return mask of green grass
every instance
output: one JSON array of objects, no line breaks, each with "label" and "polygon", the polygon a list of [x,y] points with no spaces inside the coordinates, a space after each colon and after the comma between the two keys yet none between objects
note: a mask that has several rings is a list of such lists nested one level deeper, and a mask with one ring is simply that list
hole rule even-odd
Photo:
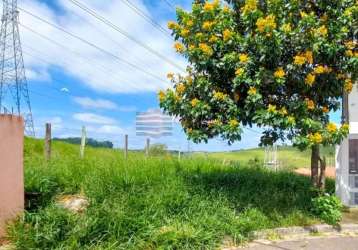
[{"label": "green grass", "polygon": [[[308,178],[287,172],[271,172],[258,168],[252,168],[236,164],[225,166],[218,161],[199,158],[184,159],[180,162],[170,156],[158,157],[147,159],[140,153],[131,153],[128,161],[123,160],[122,153],[114,150],[87,148],[85,160],[79,159],[78,146],[57,142],[53,144],[53,160],[48,163],[44,162],[42,141],[26,139],[25,152],[25,187],[27,192],[38,193],[28,201],[28,212],[8,229],[10,241],[19,249],[217,249],[224,239],[230,238],[236,244],[249,239],[250,232],[255,230],[285,226],[313,224],[315,220],[309,212],[312,194]],[[60,194],[82,194],[89,198],[90,206],[83,214],[74,214],[57,206],[54,201]],[[333,183],[329,183],[329,190],[333,190]]]},{"label": "green grass", "polygon": [[[309,167],[310,163],[311,152],[307,150],[305,151],[301,151],[297,149],[292,147],[287,146],[285,147],[278,147],[278,159],[281,167],[288,170],[293,169]],[[251,161],[256,159],[263,164],[265,153],[264,148],[256,148],[254,149],[243,150],[231,152],[224,152],[210,153],[209,157],[216,159],[231,161],[236,161],[242,164],[247,165]],[[322,148],[322,156],[326,156],[329,161],[330,165],[334,164],[334,148]]]}]

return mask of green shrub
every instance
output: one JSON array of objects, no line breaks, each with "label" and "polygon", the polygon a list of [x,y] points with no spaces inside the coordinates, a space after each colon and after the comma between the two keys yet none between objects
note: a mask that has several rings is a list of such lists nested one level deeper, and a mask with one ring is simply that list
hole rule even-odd
[{"label": "green shrub", "polygon": [[336,225],[340,222],[342,218],[342,214],[341,211],[343,207],[341,202],[337,197],[333,195],[325,194],[325,195],[317,197],[312,199],[312,211],[314,215],[315,215],[328,224],[335,225]]},{"label": "green shrub", "polygon": [[164,144],[154,144],[149,147],[149,154],[152,156],[159,156],[166,155],[168,153],[167,146]]}]

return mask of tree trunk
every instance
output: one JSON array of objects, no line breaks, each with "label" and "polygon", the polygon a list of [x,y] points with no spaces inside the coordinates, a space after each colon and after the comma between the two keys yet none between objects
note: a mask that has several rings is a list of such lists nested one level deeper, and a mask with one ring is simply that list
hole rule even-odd
[{"label": "tree trunk", "polygon": [[311,163],[311,182],[313,186],[314,187],[319,188],[320,184],[319,183],[319,170],[320,154],[320,150],[319,145],[314,145],[313,147],[312,145]]},{"label": "tree trunk", "polygon": [[322,191],[323,190],[325,189],[326,175],[326,157],[323,157],[323,160],[320,160],[320,170],[319,187]]}]

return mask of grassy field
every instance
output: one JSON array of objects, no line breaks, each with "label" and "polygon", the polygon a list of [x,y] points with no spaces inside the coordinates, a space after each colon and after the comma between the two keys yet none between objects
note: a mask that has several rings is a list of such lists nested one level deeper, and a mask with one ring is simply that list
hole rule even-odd
[{"label": "grassy field", "polygon": [[[292,147],[287,146],[285,147],[278,147],[278,160],[282,168],[287,169],[305,168],[310,166],[310,162],[311,152],[307,150],[308,151],[301,151],[297,149]],[[212,153],[208,156],[219,160],[235,161],[240,163],[246,165],[251,161],[256,160],[262,164],[264,160],[265,152],[263,148],[257,148],[251,149],[238,151],[234,152],[224,152]],[[334,157],[335,153],[334,148],[322,148],[322,155],[327,157],[329,166],[334,166]]]},{"label": "grassy field", "polygon": [[[79,159],[78,146],[57,142],[53,144],[53,160],[48,163],[44,161],[42,141],[26,139],[25,152],[25,191],[40,194],[28,201],[28,206],[26,214],[8,229],[9,239],[18,249],[216,249],[221,246],[224,239],[229,240],[236,244],[248,240],[251,231],[282,226],[307,225],[317,221],[309,212],[312,194],[309,178],[282,171],[276,173],[259,168],[248,167],[243,164],[233,164],[225,167],[221,161],[208,160],[201,157],[184,159],[180,162],[171,156],[155,157],[147,159],[140,153],[132,153],[126,162],[119,151],[102,149],[88,149],[84,160]],[[63,194],[82,194],[89,199],[90,204],[87,210],[80,214],[74,214],[56,205],[56,197]],[[333,183],[329,182],[329,190],[333,191]]]}]

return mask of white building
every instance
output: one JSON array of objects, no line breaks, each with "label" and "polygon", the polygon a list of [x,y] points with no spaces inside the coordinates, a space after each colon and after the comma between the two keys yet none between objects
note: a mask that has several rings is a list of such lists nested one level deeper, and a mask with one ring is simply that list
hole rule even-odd
[{"label": "white building", "polygon": [[352,92],[349,96],[347,101],[345,101],[345,106],[349,108],[347,108],[344,116],[346,116],[350,126],[350,133],[347,139],[344,140],[341,145],[337,147],[336,154],[336,194],[342,201],[344,205],[351,207],[358,207],[358,87],[356,83]]}]

